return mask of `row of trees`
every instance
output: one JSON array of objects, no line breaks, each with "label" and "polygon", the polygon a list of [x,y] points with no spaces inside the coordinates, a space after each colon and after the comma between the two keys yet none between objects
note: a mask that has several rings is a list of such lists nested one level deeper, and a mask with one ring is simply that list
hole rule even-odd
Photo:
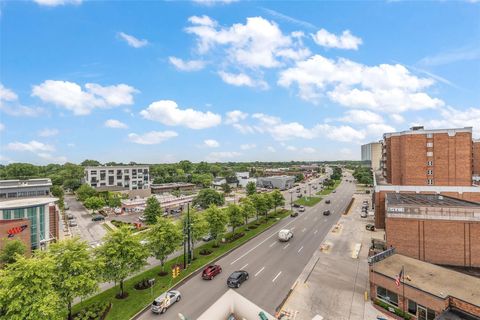
[{"label": "row of trees", "polygon": [[370,168],[369,167],[357,166],[354,170],[353,175],[358,182],[362,184],[371,185],[373,184],[373,174]]}]

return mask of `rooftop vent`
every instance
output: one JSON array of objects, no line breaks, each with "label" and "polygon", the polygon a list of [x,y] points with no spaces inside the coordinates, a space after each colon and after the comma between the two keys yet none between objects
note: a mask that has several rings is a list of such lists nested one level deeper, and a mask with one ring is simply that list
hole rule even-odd
[{"label": "rooftop vent", "polygon": [[441,195],[439,195],[438,198],[439,200],[443,200],[443,196]]},{"label": "rooftop vent", "polygon": [[410,128],[412,131],[423,130],[424,130],[424,126],[414,126]]}]

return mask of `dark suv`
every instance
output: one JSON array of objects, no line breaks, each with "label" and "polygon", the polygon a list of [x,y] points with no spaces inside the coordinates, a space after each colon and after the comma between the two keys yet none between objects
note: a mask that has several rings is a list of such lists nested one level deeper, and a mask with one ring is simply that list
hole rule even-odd
[{"label": "dark suv", "polygon": [[323,212],[324,217],[325,216],[329,216],[331,214],[330,210],[326,210],[324,211]]},{"label": "dark suv", "polygon": [[211,280],[217,275],[222,272],[222,267],[221,269],[220,265],[210,265],[205,268],[202,273],[202,278],[206,280]]},{"label": "dark suv", "polygon": [[228,287],[233,288],[239,288],[242,283],[247,280],[248,280],[249,276],[248,272],[247,272],[243,270],[239,270],[241,271],[236,271],[231,274],[227,280],[227,283]]}]

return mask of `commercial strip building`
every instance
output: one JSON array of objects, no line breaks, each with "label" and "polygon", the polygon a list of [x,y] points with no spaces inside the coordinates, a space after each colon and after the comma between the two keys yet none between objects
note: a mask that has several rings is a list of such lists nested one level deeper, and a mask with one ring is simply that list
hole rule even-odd
[{"label": "commercial strip building", "polygon": [[[480,319],[480,278],[474,277],[432,264],[414,259],[400,254],[393,254],[374,263],[370,263],[370,298],[383,312],[388,311],[392,313],[396,310],[405,311],[414,319],[421,320],[447,319],[462,320],[471,320]],[[400,281],[396,282],[402,269],[403,271]]]},{"label": "commercial strip building", "polygon": [[169,193],[173,191],[193,191],[195,188],[195,184],[189,183],[164,183],[162,184],[153,184],[150,186],[152,194],[156,194]]},{"label": "commercial strip building", "polygon": [[256,185],[257,179],[255,178],[251,178],[249,172],[236,172],[236,175],[238,182],[239,187],[244,188],[245,188],[248,183],[251,182],[255,183]]},{"label": "commercial strip building", "polygon": [[274,189],[286,190],[292,188],[294,185],[295,181],[295,177],[291,176],[283,175],[284,176],[279,176],[261,177],[257,178],[257,187],[263,188]]},{"label": "commercial strip building", "polygon": [[85,183],[86,183],[95,188],[101,190],[110,190],[114,191],[129,190],[148,189],[150,185],[149,176],[149,165],[133,165],[131,166],[91,166],[85,167]]},{"label": "commercial strip building", "polygon": [[380,166],[382,158],[382,143],[380,142],[373,142],[361,146],[361,161],[366,161],[370,162],[370,165],[373,171],[376,171],[380,170]]}]

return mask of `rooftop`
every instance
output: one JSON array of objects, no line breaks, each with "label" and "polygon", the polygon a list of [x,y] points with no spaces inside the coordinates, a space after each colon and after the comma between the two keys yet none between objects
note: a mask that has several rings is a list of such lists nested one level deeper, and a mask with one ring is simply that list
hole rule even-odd
[{"label": "rooftop", "polygon": [[21,188],[25,187],[42,186],[50,187],[52,184],[51,179],[47,178],[39,178],[39,179],[17,180],[0,180],[0,189]]},{"label": "rooftop", "polygon": [[418,127],[413,127],[409,130],[398,132],[385,133],[383,138],[388,138],[392,136],[410,135],[415,134],[424,134],[431,133],[435,134],[437,133],[441,133],[445,134],[446,133],[452,136],[460,132],[465,132],[472,133],[472,127],[457,128],[441,129],[425,130],[423,126],[416,126]]},{"label": "rooftop", "polygon": [[0,210],[8,209],[21,208],[30,207],[49,204],[59,200],[58,198],[52,197],[37,197],[33,198],[18,198],[13,200],[9,200],[1,201],[0,204]]},{"label": "rooftop", "polygon": [[173,182],[175,183],[168,183],[156,184],[152,184],[149,186],[153,189],[154,188],[171,188],[180,187],[195,186],[195,184],[191,183]]},{"label": "rooftop", "polygon": [[480,208],[480,203],[473,202],[464,200],[442,195],[436,194],[417,194],[395,193],[386,193],[386,200],[388,205],[399,206],[417,206],[440,207],[476,207]]},{"label": "rooftop", "polygon": [[124,168],[137,168],[139,167],[146,168],[144,167],[149,168],[149,165],[136,164],[134,165],[124,165],[106,166],[107,165],[99,166],[85,166],[85,169],[105,169]]},{"label": "rooftop", "polygon": [[373,269],[375,273],[383,275],[390,278],[395,279],[404,266],[405,285],[418,289],[444,299],[450,296],[454,297],[474,305],[480,306],[480,278],[478,278],[435,265],[398,254],[394,254],[379,262],[375,263]]}]

